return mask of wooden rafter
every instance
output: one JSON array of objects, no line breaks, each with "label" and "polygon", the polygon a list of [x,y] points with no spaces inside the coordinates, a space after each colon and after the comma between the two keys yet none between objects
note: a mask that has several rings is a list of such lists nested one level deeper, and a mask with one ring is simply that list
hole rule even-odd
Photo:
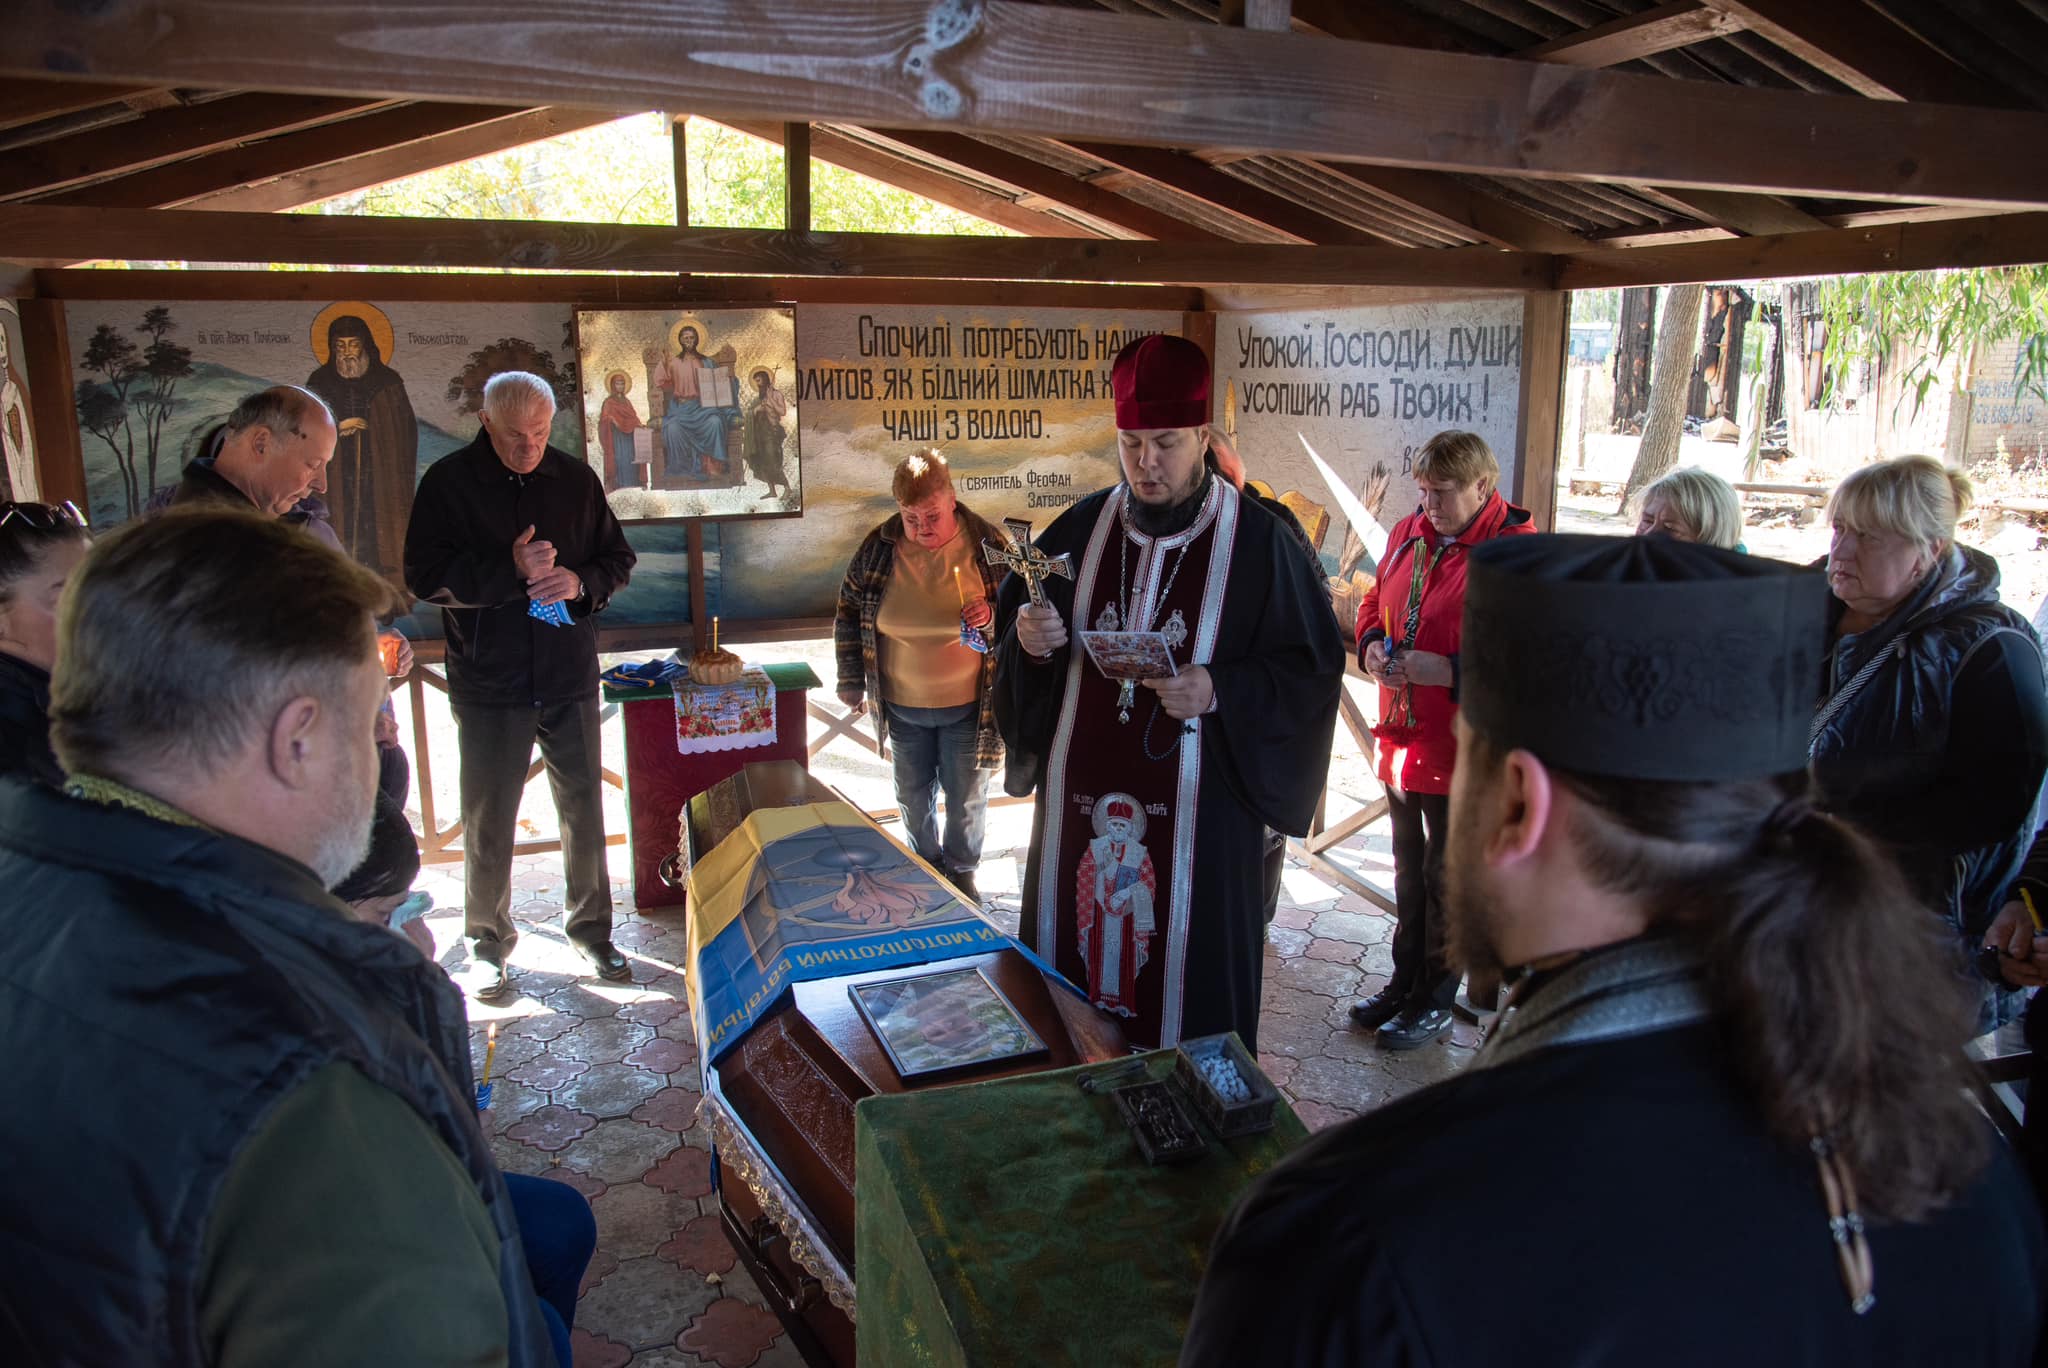
[{"label": "wooden rafter", "polygon": [[1325,169],[1390,200],[1427,220],[1441,224],[1458,233],[1509,250],[1567,252],[1584,247],[1583,239],[1540,217],[1447,176],[1400,167],[1359,167],[1324,162]]},{"label": "wooden rafter", "polygon": [[[1650,57],[1698,42],[1746,31],[1761,8],[1694,0],[1674,1],[1510,54],[1516,58],[1584,66],[1609,66]],[[1475,50],[1460,34],[1387,0],[1299,0],[1296,16],[1334,36],[1461,52]],[[1810,231],[1844,223],[1812,217],[1777,197],[1703,188],[1663,200],[1678,214],[1703,216],[1722,229],[1746,235]],[[1675,222],[1663,228],[1588,234],[1593,245],[1688,240],[1715,240],[1725,235],[1703,225]],[[1892,27],[1868,10],[1847,16],[1853,25]],[[1798,22],[1805,0],[1793,0],[1782,7]],[[1981,103],[1981,99],[1949,89],[1946,97],[1964,103]],[[1541,241],[1523,236],[1510,244],[1544,250]],[[1872,222],[1907,221],[1874,209]],[[1928,53],[1938,68],[1954,69],[1938,54]],[[1917,206],[1901,212],[1919,216],[1929,211]],[[1979,211],[1944,209],[1947,217]],[[1660,198],[1639,185],[1635,191]]]},{"label": "wooden rafter", "polygon": [[64,189],[228,148],[242,142],[313,126],[377,108],[384,102],[356,97],[317,97],[252,93],[154,113],[145,119],[16,149],[0,155],[0,199],[12,199]]},{"label": "wooden rafter", "polygon": [[1351,226],[1222,172],[1190,154],[1164,149],[1078,140],[1059,144],[1080,155],[1106,164],[1178,193],[1193,197],[1262,231],[1281,234],[1303,243],[1363,243],[1380,240]]},{"label": "wooden rafter", "polygon": [[1431,284],[1480,289],[1544,288],[1556,270],[1550,256],[1472,249],[1417,252],[1402,248],[1006,238],[958,238],[862,233],[839,234],[574,223],[307,215],[201,214],[185,210],[109,210],[0,205],[0,254],[37,265],[103,258],[575,271],[636,271],[855,278],[1066,281],[1141,284]]},{"label": "wooden rafter", "polygon": [[[947,46],[915,58],[932,10],[927,0],[851,0],[822,8],[806,0],[698,0],[683,23],[557,1],[511,10],[485,0],[449,0],[427,7],[377,0],[341,8],[325,0],[152,0],[150,23],[114,24],[67,0],[20,0],[0,36],[0,72],[43,78],[62,72],[93,79],[549,104],[598,100],[623,110],[685,106],[758,116],[1248,150],[1482,174],[1690,185],[1765,192],[2030,207],[2048,204],[2048,178],[2012,149],[2048,144],[2048,114],[1946,107],[1904,107],[1850,97],[1754,89],[1346,41],[1305,33],[1265,33],[995,0],[966,9]],[[290,33],[290,43],[251,44],[251,32]]]},{"label": "wooden rafter", "polygon": [[1572,289],[1934,269],[1938,268],[2029,264],[2048,261],[2048,213],[2025,213],[1736,239],[1669,246],[1650,246],[1588,252],[1564,258],[1559,287]]},{"label": "wooden rafter", "polygon": [[1743,30],[1746,22],[1739,17],[1710,7],[1699,0],[1673,0],[1654,8],[1516,52],[1518,58],[1591,68],[1615,66]]},{"label": "wooden rafter", "polygon": [[1986,85],[1861,0],[1705,0],[1713,8],[1741,21],[1743,26],[1868,98],[1979,104],[1985,100]]},{"label": "wooden rafter", "polygon": [[1779,198],[1765,195],[1748,195],[1697,188],[1671,188],[1660,192],[1658,199],[1675,203],[1688,212],[1744,235],[1772,235],[1820,230],[1830,225]]},{"label": "wooden rafter", "polygon": [[[546,275],[387,273],[376,278],[378,297],[396,300],[612,305],[711,302],[879,303],[1189,311],[1204,308],[1201,290],[1182,287],[930,280],[648,275]],[[349,277],[328,271],[42,269],[31,272],[33,295],[50,300],[201,299],[329,301]]]},{"label": "wooden rafter", "polygon": [[[898,157],[826,125],[812,125],[812,157],[1028,236],[1075,238],[1096,238],[1106,236],[1070,220],[1031,208],[921,162]],[[780,146],[782,124],[744,120],[712,120],[753,137]]]},{"label": "wooden rafter", "polygon": [[[44,204],[80,204],[127,208],[173,207],[337,163],[426,144],[457,131],[496,125],[499,132],[525,132],[533,123],[530,112],[494,106],[451,104],[415,104],[384,110],[195,157],[35,200]],[[610,120],[613,114],[594,114],[595,120]]]},{"label": "wooden rafter", "polygon": [[294,208],[608,122],[618,117],[615,112],[577,109],[548,109],[531,111],[313,167],[295,173],[192,200],[183,207],[220,212],[270,212]]},{"label": "wooden rafter", "polygon": [[151,87],[131,84],[110,85],[76,82],[35,80],[17,80],[0,83],[0,130],[10,129],[92,109],[145,93]]},{"label": "wooden rafter", "polygon": [[1295,0],[1292,11],[1295,20],[1314,30],[1341,39],[1443,51],[1468,52],[1474,50],[1461,37],[1396,0]]},{"label": "wooden rafter", "polygon": [[874,128],[876,136],[1008,184],[1045,200],[1145,237],[1161,241],[1223,241],[1220,235],[1126,198],[1109,189],[1076,178],[1059,169],[956,133]]}]

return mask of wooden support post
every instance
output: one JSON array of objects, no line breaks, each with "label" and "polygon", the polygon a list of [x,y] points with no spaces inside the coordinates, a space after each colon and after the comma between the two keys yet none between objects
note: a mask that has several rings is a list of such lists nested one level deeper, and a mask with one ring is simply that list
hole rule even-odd
[{"label": "wooden support post", "polygon": [[812,226],[811,148],[811,129],[809,123],[787,123],[784,129],[785,188],[786,194],[786,226],[791,232],[808,233]]},{"label": "wooden support post", "polygon": [[692,649],[708,648],[710,612],[708,606],[708,596],[705,586],[705,558],[703,524],[701,520],[693,520],[687,524],[686,539]]},{"label": "wooden support post", "polygon": [[64,304],[56,299],[24,299],[18,303],[25,357],[12,357],[12,365],[23,368],[28,379],[41,499],[51,502],[71,501],[90,512],[84,477],[80,430],[73,407],[73,378]]},{"label": "wooden support post", "polygon": [[1222,0],[1220,18],[1222,23],[1259,31],[1284,32],[1290,28],[1292,0]]},{"label": "wooden support post", "polygon": [[672,118],[671,127],[673,179],[675,199],[675,221],[678,227],[688,228],[690,222],[687,160],[688,154],[688,115],[677,115]]},{"label": "wooden support post", "polygon": [[1562,291],[1536,291],[1525,295],[1520,389],[1517,414],[1516,459],[1511,501],[1531,509],[1538,531],[1554,530],[1563,381],[1569,331],[1570,296]]}]

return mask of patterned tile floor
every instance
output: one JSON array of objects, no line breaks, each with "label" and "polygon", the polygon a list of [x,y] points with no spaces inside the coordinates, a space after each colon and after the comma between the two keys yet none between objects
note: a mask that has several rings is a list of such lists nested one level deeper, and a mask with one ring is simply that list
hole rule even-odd
[{"label": "patterned tile floor", "polygon": [[[633,983],[614,985],[589,977],[560,933],[562,882],[558,855],[520,858],[515,869],[514,912],[524,932],[512,958],[520,996],[497,1008],[470,1003],[475,1061],[482,1063],[486,1023],[500,1022],[491,1128],[503,1167],[568,1183],[593,1200],[600,1246],[585,1283],[575,1338],[578,1367],[781,1368],[801,1361],[719,1231],[710,1178],[708,1129],[695,1123],[700,1084],[682,974],[683,938],[676,913],[633,914],[625,884],[615,885],[617,943],[633,964]],[[1462,1022],[1447,1041],[1409,1054],[1387,1054],[1347,1025],[1346,1009],[1357,996],[1381,985],[1390,969],[1390,918],[1297,865],[1288,868],[1281,909],[1268,934],[1260,1062],[1312,1128],[1365,1111],[1463,1066],[1478,1040]],[[981,883],[996,919],[1014,931],[1029,808],[993,809]],[[435,896],[438,909],[429,919],[444,964],[461,976],[460,868],[440,865],[423,872],[418,888]],[[1384,882],[1385,839],[1369,833],[1336,854],[1376,882]],[[613,870],[624,871],[624,853],[612,851]]]}]

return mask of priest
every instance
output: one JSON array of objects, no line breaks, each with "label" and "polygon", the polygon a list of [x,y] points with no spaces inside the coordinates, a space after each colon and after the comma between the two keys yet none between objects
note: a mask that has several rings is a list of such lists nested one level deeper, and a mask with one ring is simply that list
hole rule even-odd
[{"label": "priest", "polygon": [[[995,698],[1013,796],[1038,790],[1019,938],[1117,1018],[1133,1045],[1170,1047],[1185,1038],[1231,1030],[1256,1049],[1263,945],[1262,865],[1267,829],[1304,834],[1326,774],[1345,654],[1327,594],[1287,527],[1242,487],[1238,464],[1219,465],[1209,424],[1209,361],[1194,342],[1157,334],[1124,347],[1113,364],[1112,389],[1123,482],[1076,502],[1014,559],[1032,563],[1006,583],[999,605]],[[1066,575],[1043,578],[1043,605],[1028,601],[1040,557],[1065,558]]]},{"label": "priest", "polygon": [[[1509,969],[1515,984],[1505,1015],[1464,1073],[1315,1137],[1256,1184],[1218,1235],[1181,1358],[1181,1365],[1927,1364],[2018,1367],[2032,1361],[2048,1287],[2041,1219],[2025,1181],[1968,1094],[1963,1048],[1975,1021],[1976,994],[1946,932],[1867,836],[1810,806],[1804,767],[1827,592],[1818,574],[1670,539],[1528,536],[1485,542],[1470,558],[1447,858],[1450,958],[1468,969]],[[1487,1231],[1485,1259],[1470,1259],[1471,1230]]]}]

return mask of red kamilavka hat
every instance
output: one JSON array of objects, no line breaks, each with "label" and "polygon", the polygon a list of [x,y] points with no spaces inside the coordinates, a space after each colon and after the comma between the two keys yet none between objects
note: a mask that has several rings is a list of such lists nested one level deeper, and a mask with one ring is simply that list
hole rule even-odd
[{"label": "red kamilavka hat", "polygon": [[1188,428],[1210,422],[1210,363],[1198,344],[1180,337],[1156,333],[1126,345],[1113,361],[1111,381],[1118,430]]}]

